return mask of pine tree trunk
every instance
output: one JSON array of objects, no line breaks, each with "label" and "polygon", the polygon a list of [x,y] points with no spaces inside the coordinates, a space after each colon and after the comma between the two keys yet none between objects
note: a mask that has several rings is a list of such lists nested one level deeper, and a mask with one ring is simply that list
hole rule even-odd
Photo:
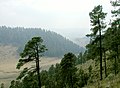
[{"label": "pine tree trunk", "polygon": [[98,18],[99,30],[100,39],[99,43],[100,41],[100,80],[102,80],[102,50],[101,37],[101,27],[99,17]]},{"label": "pine tree trunk", "polygon": [[119,45],[117,45],[117,59],[119,63]]},{"label": "pine tree trunk", "polygon": [[38,88],[41,88],[41,84],[40,75],[40,71],[39,62],[39,58],[38,49],[37,47],[37,52],[36,63],[36,67],[38,79]]},{"label": "pine tree trunk", "polygon": [[104,52],[104,65],[105,73],[105,77],[107,77],[107,73],[106,64],[106,58],[105,49]]},{"label": "pine tree trunk", "polygon": [[116,61],[119,61],[119,57],[118,46],[116,46],[116,52],[117,54],[115,58],[115,64],[114,62],[115,68],[115,76],[117,74],[118,68],[118,62]]},{"label": "pine tree trunk", "polygon": [[71,82],[71,88],[73,88],[73,84],[72,75],[70,76]]},{"label": "pine tree trunk", "polygon": [[115,58],[115,65],[114,63],[115,67],[115,76],[117,73],[117,65],[116,56]]}]

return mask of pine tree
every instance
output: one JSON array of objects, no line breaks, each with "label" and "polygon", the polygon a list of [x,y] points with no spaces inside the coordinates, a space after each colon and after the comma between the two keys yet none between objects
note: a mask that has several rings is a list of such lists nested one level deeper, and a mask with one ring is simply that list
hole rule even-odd
[{"label": "pine tree", "polygon": [[[98,38],[99,40],[99,45],[100,49],[99,47],[100,55],[100,80],[102,80],[102,29],[105,29],[106,26],[105,25],[104,20],[107,13],[105,13],[101,10],[103,9],[101,5],[99,5],[95,7],[92,11],[92,12],[89,13],[90,18],[91,20],[90,19],[91,23],[91,26],[93,26],[93,28],[91,28],[92,33],[93,31],[92,36],[94,36],[94,38]],[[97,36],[97,35],[99,31],[99,36]]]},{"label": "pine tree", "polygon": [[37,72],[38,82],[38,87],[41,88],[40,72],[39,61],[39,60],[42,55],[42,53],[46,51],[47,50],[45,46],[46,45],[41,44],[43,43],[43,41],[41,37],[33,37],[30,41],[26,42],[28,43],[26,44],[24,49],[22,53],[20,54],[21,58],[22,58],[24,59],[20,59],[18,65],[17,63],[17,68],[20,69],[20,67],[29,62],[34,61],[36,62],[36,67],[35,72]]},{"label": "pine tree", "polygon": [[71,88],[75,88],[74,87],[76,83],[77,77],[76,79],[76,74],[77,68],[75,66],[75,55],[71,53],[67,53],[69,54],[65,54],[63,59],[62,59],[60,64],[61,66],[61,73],[62,79],[64,82],[65,87],[69,86],[67,87]]}]

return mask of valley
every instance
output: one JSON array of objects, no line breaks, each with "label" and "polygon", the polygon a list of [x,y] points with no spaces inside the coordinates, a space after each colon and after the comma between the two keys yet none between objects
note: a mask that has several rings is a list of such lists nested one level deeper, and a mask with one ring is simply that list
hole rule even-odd
[{"label": "valley", "polygon": [[[29,63],[21,68],[20,70],[16,69],[16,66],[18,62],[19,58],[17,51],[17,47],[13,47],[12,45],[7,45],[5,46],[1,45],[0,48],[0,84],[3,83],[5,84],[5,88],[9,88],[7,87],[9,86],[11,81],[16,79],[19,74],[22,70],[22,68],[32,65],[35,65],[35,63]],[[51,58],[47,57],[42,57],[40,63],[41,69],[44,70],[48,70],[51,65],[53,64],[53,65],[60,62],[61,60],[60,58],[54,57],[49,57]]]}]

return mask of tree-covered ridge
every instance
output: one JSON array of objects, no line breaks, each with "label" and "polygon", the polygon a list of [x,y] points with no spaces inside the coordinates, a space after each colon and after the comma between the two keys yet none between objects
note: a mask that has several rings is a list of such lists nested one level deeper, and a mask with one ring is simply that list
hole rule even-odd
[{"label": "tree-covered ridge", "polygon": [[76,54],[84,50],[82,47],[80,47],[69,40],[65,38],[59,34],[56,33],[51,31],[47,31],[43,29],[37,28],[29,28],[17,27],[13,28],[4,26],[1,26],[0,29],[0,43],[3,44],[10,44],[14,45],[18,47],[18,52],[20,53],[23,49],[24,46],[27,41],[28,40],[29,40],[33,37],[37,36],[41,36],[44,41],[43,41],[46,46],[48,50],[45,54],[47,56],[62,56],[66,53],[68,52],[72,52]]}]

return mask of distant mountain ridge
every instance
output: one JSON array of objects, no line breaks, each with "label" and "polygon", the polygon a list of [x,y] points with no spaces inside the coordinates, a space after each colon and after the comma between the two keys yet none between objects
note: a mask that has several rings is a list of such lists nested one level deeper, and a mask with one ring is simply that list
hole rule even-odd
[{"label": "distant mountain ridge", "polygon": [[13,28],[4,26],[0,26],[0,44],[10,45],[8,44],[10,44],[18,47],[18,51],[19,53],[23,50],[24,46],[28,41],[29,40],[33,37],[38,36],[42,37],[42,38],[44,41],[44,43],[48,49],[48,50],[45,54],[46,56],[57,57],[62,56],[66,53],[69,52],[73,52],[74,54],[78,54],[80,52],[84,51],[84,48],[77,45],[71,41],[65,38],[59,34],[56,33],[51,31],[47,31],[43,29],[39,28],[29,28],[19,27],[15,27]]}]

